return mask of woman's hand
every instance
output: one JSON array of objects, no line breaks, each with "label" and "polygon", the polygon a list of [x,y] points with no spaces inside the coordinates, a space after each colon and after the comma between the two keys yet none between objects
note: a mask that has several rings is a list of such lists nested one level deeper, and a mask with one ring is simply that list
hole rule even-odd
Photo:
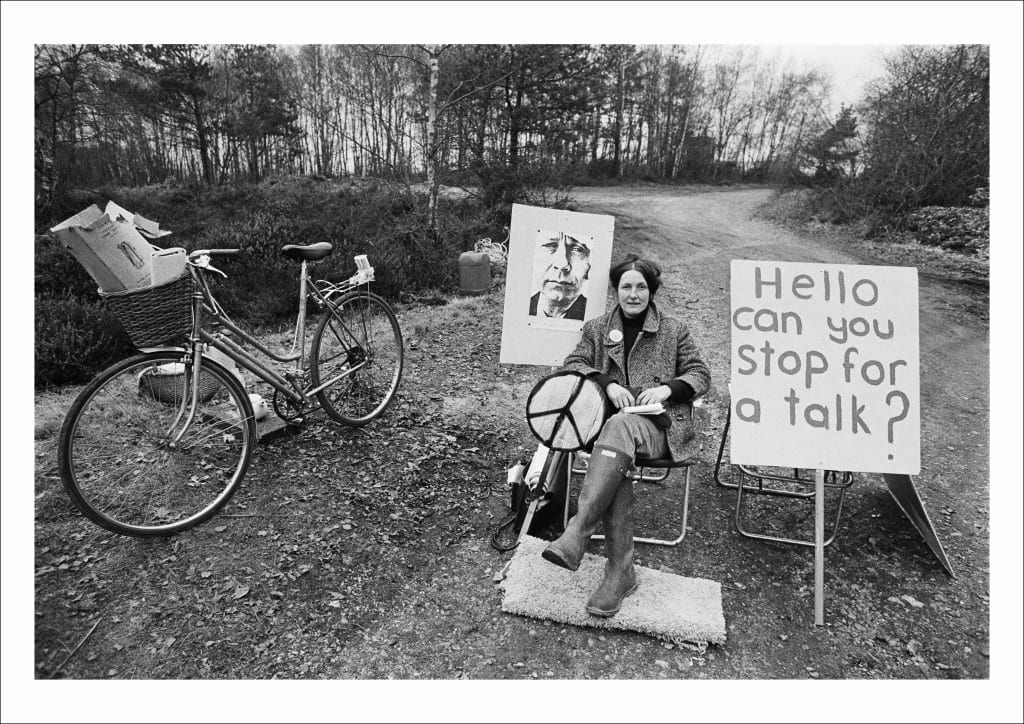
[{"label": "woman's hand", "polygon": [[608,397],[618,410],[625,407],[634,405],[635,401],[633,395],[623,386],[613,382],[606,387],[605,391]]},{"label": "woman's hand", "polygon": [[644,405],[662,403],[669,399],[673,391],[666,385],[661,385],[656,387],[641,391],[636,400],[638,405]]}]

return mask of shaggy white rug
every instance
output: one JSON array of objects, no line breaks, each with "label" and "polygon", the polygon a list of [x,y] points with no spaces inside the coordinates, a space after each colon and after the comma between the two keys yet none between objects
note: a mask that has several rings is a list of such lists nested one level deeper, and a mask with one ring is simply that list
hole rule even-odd
[{"label": "shaggy white rug", "polygon": [[522,540],[509,564],[505,578],[500,584],[503,591],[501,611],[535,618],[597,628],[633,630],[676,644],[723,644],[726,634],[719,582],[704,579],[690,578],[637,566],[638,590],[624,600],[621,610],[611,618],[592,617],[585,610],[587,600],[603,579],[604,557],[586,554],[578,570],[571,572],[542,559],[541,552],[549,542],[528,536]]}]

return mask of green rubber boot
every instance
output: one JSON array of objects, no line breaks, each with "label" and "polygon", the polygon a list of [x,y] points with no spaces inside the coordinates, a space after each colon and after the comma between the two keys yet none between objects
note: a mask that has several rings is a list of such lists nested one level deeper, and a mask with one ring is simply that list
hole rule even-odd
[{"label": "green rubber boot", "polygon": [[605,533],[605,544],[607,559],[604,578],[598,588],[588,601],[586,609],[591,615],[601,617],[611,617],[620,611],[623,599],[635,592],[638,586],[636,575],[632,562],[634,550],[632,512],[634,500],[632,480],[625,480],[619,487],[616,495],[603,518]]},{"label": "green rubber boot", "polygon": [[595,444],[579,497],[576,514],[569,522],[564,533],[543,551],[542,556],[545,560],[573,571],[577,570],[590,538],[615,496],[629,468],[630,458],[622,452]]}]

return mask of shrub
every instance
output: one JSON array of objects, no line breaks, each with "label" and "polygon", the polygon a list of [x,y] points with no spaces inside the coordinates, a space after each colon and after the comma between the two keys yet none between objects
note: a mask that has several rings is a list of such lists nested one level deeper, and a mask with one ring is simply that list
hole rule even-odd
[{"label": "shrub", "polygon": [[58,296],[37,298],[35,305],[35,385],[39,387],[82,383],[88,381],[96,372],[129,354],[133,348],[115,315],[98,302],[80,299],[68,291]]},{"label": "shrub", "polygon": [[965,206],[972,192],[989,178],[990,63],[988,45],[906,45],[885,58],[885,74],[870,85],[860,106],[866,128],[861,159],[865,167],[860,177],[864,193],[872,205],[898,215],[928,206]]},{"label": "shrub", "polygon": [[34,246],[34,290],[36,297],[53,297],[69,293],[75,297],[98,299],[97,292],[97,285],[80,264],[54,235],[36,235]]},{"label": "shrub", "polygon": [[[355,271],[353,256],[366,253],[376,270],[375,292],[395,300],[401,293],[427,290],[454,291],[458,282],[457,256],[472,247],[485,230],[508,225],[508,208],[487,209],[472,199],[442,199],[439,204],[436,235],[427,232],[426,201],[411,194],[406,187],[378,180],[358,179],[335,181],[296,177],[277,177],[258,184],[199,190],[160,185],[136,189],[110,188],[108,197],[77,198],[83,205],[59,209],[64,216],[39,221],[44,229],[96,202],[102,208],[108,199],[158,222],[174,233],[160,242],[165,247],[242,249],[241,255],[216,259],[214,264],[228,275],[228,279],[211,276],[213,290],[231,316],[246,326],[273,325],[294,316],[298,307],[298,265],[280,254],[285,244],[333,243],[334,253],[314,267],[315,278],[346,279]],[[94,282],[57,239],[42,234],[36,238],[35,275],[37,305],[46,318],[37,317],[37,383],[59,384],[86,379],[111,359],[99,353],[121,329],[113,316],[101,314]],[[89,344],[87,336],[100,348],[81,355],[69,351]]]},{"label": "shrub", "polygon": [[758,210],[758,214],[764,218],[774,221],[784,223],[790,221],[806,222],[812,219],[813,192],[808,189],[802,189],[784,188],[773,194]]},{"label": "shrub", "polygon": [[570,201],[568,191],[573,180],[573,171],[569,165],[537,160],[511,167],[502,162],[480,163],[473,168],[479,180],[481,202],[487,207],[510,208],[513,203],[518,203],[555,208],[566,208]]},{"label": "shrub", "polygon": [[969,197],[969,202],[971,206],[980,207],[988,207],[990,199],[989,192],[989,187],[978,187]]},{"label": "shrub", "polygon": [[[842,221],[856,227],[867,237],[877,237],[889,242],[910,238],[923,245],[941,248],[950,251],[987,258],[989,251],[989,208],[941,207],[932,206],[919,209],[900,217],[862,212],[859,217]],[[761,216],[775,221],[818,222],[841,219],[834,204],[835,197],[826,189],[801,189],[781,192],[772,197],[759,211]],[[863,222],[856,224],[852,220]]]},{"label": "shrub", "polygon": [[849,192],[846,184],[838,184],[832,187],[817,187],[809,188],[789,187],[779,192],[762,212],[766,217],[781,221],[790,220],[805,222],[820,222],[838,224],[847,224],[870,215],[868,210]]},{"label": "shrub", "polygon": [[989,248],[989,208],[983,208],[930,206],[915,210],[907,216],[906,227],[920,243],[969,254],[978,254]]}]

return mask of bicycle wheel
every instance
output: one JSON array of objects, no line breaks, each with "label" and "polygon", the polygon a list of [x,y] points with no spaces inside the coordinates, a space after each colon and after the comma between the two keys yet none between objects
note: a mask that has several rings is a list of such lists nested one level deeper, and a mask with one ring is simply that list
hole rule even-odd
[{"label": "bicycle wheel", "polygon": [[403,367],[403,344],[398,322],[389,305],[377,295],[367,292],[353,292],[335,303],[335,308],[323,316],[315,331],[311,347],[311,378],[314,388],[329,382],[317,395],[321,406],[335,421],[354,426],[362,426],[379,416],[391,401],[397,391]]},{"label": "bicycle wheel", "polygon": [[164,536],[180,532],[211,518],[233,495],[245,474],[256,438],[256,429],[250,400],[235,376],[217,363],[204,357],[200,378],[199,402],[194,419],[176,444],[170,441],[187,417],[192,384],[191,353],[182,349],[140,354],[115,364],[98,375],[77,397],[63,423],[59,440],[59,469],[65,489],[78,508],[95,523],[118,534],[140,537]]}]

